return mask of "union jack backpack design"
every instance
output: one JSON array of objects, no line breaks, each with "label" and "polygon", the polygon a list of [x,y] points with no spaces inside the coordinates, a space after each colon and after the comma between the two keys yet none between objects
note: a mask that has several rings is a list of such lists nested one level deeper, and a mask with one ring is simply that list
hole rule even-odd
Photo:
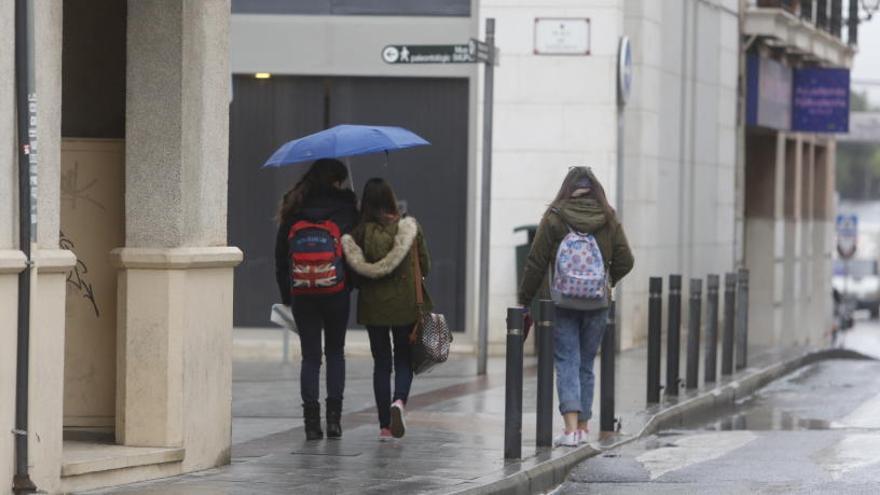
[{"label": "union jack backpack design", "polygon": [[289,254],[291,262],[291,294],[296,295],[322,295],[339,293],[345,289],[345,271],[340,228],[333,222],[328,220],[317,222],[303,220],[295,223],[291,228],[288,237]]}]

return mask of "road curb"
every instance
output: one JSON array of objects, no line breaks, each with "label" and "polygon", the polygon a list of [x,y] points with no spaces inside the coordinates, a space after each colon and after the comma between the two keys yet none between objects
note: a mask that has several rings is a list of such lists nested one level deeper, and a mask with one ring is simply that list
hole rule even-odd
[{"label": "road curb", "polygon": [[726,382],[720,383],[714,388],[702,391],[673,404],[654,407],[646,411],[646,422],[638,433],[626,439],[597,448],[589,445],[573,450],[555,458],[548,458],[550,454],[543,454],[537,458],[522,460],[523,465],[534,464],[511,475],[498,475],[493,480],[475,481],[480,486],[472,486],[452,493],[456,495],[488,495],[501,494],[530,495],[543,493],[561,484],[576,465],[591,457],[635,441],[664,429],[682,424],[690,417],[710,412],[727,406],[742,398],[750,395],[771,382],[806,366],[823,360],[838,359],[877,360],[869,356],[848,349],[827,349],[805,352],[784,361],[753,370],[747,369],[738,377]]}]

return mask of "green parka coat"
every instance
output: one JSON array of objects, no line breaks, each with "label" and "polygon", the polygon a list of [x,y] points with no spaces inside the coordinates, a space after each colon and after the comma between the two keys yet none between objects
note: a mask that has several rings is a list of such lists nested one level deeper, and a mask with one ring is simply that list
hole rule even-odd
[{"label": "green parka coat", "polygon": [[[371,222],[363,223],[354,229],[350,235],[343,236],[342,243],[347,263],[356,275],[356,286],[359,290],[357,300],[357,322],[363,325],[376,326],[403,326],[416,323],[419,313],[416,301],[416,289],[412,256],[413,242],[418,246],[422,276],[426,276],[430,270],[430,257],[420,226],[414,218],[409,217],[389,224]],[[433,307],[430,297],[425,290],[422,311],[431,311]]]},{"label": "green parka coat", "polygon": [[561,241],[569,232],[569,226],[578,232],[593,234],[601,252],[609,282],[612,287],[633,268],[634,259],[621,224],[615,220],[608,221],[602,208],[595,199],[582,197],[563,200],[547,211],[541,221],[531,248],[524,270],[523,278],[518,295],[519,305],[528,306],[537,293],[555,258]]}]

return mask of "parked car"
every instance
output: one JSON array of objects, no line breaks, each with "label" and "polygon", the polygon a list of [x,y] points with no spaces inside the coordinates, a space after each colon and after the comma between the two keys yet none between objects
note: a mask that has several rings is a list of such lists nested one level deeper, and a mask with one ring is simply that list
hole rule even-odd
[{"label": "parked car", "polygon": [[878,261],[874,259],[863,259],[841,260],[834,260],[834,266],[832,284],[833,288],[841,294],[843,300],[854,302],[856,309],[868,309],[873,319],[880,317],[880,274],[878,268]]}]

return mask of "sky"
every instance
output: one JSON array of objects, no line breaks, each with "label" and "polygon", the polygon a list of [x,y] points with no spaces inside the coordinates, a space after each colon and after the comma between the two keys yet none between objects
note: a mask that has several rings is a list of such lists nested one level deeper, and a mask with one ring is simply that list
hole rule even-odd
[{"label": "sky", "polygon": [[[869,90],[869,99],[874,106],[880,107],[880,12],[869,21],[862,23],[859,28],[859,45],[852,69],[852,84],[855,91]],[[870,80],[875,83],[871,86],[859,84],[859,80]]]}]

